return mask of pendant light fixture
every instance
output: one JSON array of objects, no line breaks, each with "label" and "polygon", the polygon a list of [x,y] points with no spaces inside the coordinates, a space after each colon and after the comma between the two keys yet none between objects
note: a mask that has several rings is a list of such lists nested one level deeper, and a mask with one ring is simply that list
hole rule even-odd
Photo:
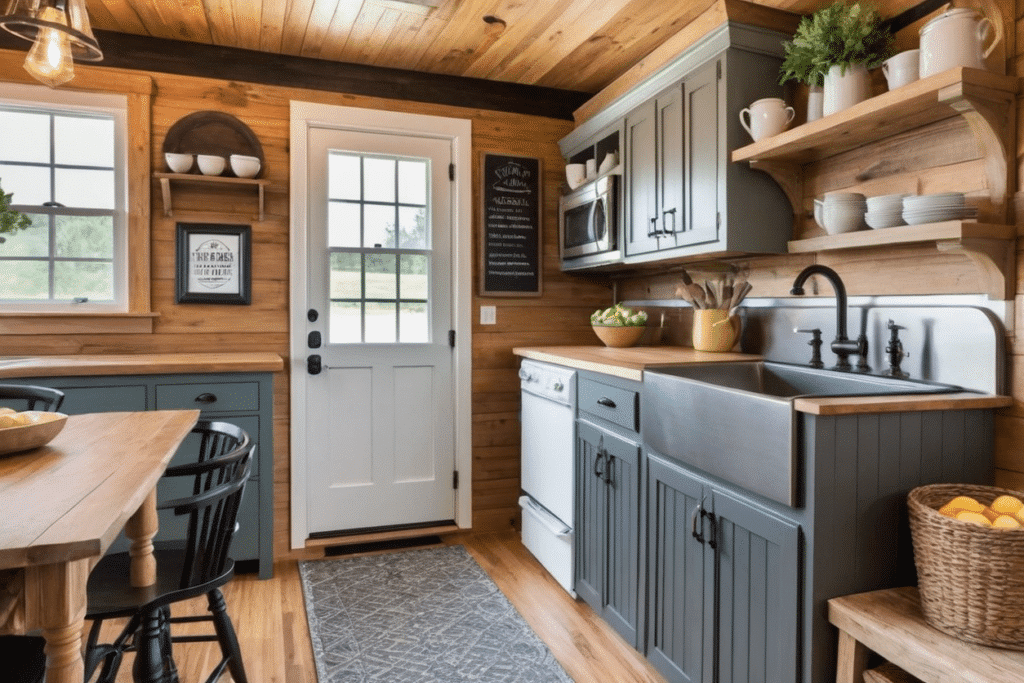
[{"label": "pendant light fixture", "polygon": [[99,61],[103,59],[102,52],[92,32],[84,0],[0,0],[0,26],[15,35],[33,42],[24,63],[26,71],[38,80],[52,88],[67,82],[74,77],[73,60],[90,61]]}]

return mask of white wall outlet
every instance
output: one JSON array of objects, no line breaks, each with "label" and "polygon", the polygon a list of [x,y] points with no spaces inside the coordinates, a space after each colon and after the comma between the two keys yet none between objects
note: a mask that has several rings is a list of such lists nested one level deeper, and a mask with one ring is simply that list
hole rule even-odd
[{"label": "white wall outlet", "polygon": [[480,325],[492,325],[496,324],[496,306],[480,306]]}]

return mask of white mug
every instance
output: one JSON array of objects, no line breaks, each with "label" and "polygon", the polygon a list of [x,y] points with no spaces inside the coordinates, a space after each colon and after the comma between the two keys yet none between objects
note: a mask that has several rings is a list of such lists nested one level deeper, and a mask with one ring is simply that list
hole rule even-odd
[{"label": "white mug", "polygon": [[881,70],[887,81],[889,90],[892,91],[919,79],[919,48],[901,52],[887,60],[883,63]]},{"label": "white mug", "polygon": [[585,166],[586,174],[586,178],[594,178],[597,174],[597,164],[595,159],[588,159]]},{"label": "white mug", "polygon": [[[956,8],[947,11],[925,24],[920,31],[920,77],[924,78],[955,67],[986,68],[984,61],[992,52],[1003,36],[997,25],[973,9],[965,8]],[[983,49],[984,42],[988,39],[990,31],[994,37],[988,47]]]},{"label": "white mug", "polygon": [[[763,98],[752,103],[749,108],[745,108],[738,113],[741,124],[755,141],[781,133],[791,123],[795,115],[795,110],[791,107],[786,105],[785,101],[779,98]],[[744,113],[748,117],[749,123],[744,120]]]}]

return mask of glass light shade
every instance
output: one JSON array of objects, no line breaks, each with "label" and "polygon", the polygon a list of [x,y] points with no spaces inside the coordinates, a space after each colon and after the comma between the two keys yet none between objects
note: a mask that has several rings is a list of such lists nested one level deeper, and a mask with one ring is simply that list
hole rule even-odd
[{"label": "glass light shade", "polygon": [[34,43],[25,62],[25,68],[34,77],[52,87],[65,82],[73,77],[73,59],[88,61],[99,61],[104,57],[92,32],[84,0],[0,0],[0,26],[11,33]]}]

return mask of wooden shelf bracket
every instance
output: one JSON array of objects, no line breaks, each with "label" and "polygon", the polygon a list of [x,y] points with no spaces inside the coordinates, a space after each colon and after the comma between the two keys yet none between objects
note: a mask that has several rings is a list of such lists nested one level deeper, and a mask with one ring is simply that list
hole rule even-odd
[{"label": "wooden shelf bracket", "polygon": [[936,247],[940,252],[961,254],[971,260],[977,270],[982,283],[984,293],[992,300],[1012,300],[1015,295],[1015,243],[1010,240],[987,238],[970,238],[966,237],[956,240],[940,240],[936,242]]}]

